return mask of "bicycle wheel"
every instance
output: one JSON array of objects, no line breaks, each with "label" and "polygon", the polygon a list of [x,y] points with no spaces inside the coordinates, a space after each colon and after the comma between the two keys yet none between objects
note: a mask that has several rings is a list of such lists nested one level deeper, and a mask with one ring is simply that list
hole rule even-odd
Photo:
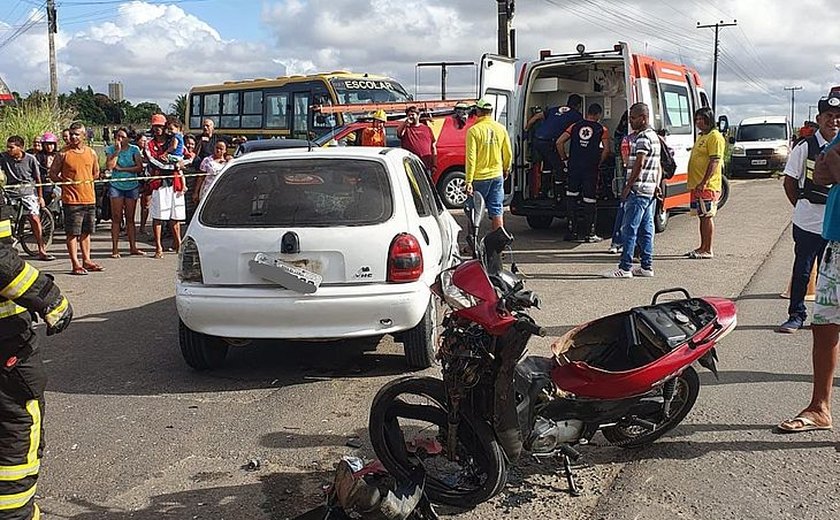
[{"label": "bicycle wheel", "polygon": [[[23,250],[30,256],[34,257],[38,255],[38,245],[28,216],[23,215],[18,224],[18,240]],[[41,208],[39,214],[42,230],[42,237],[45,248],[49,248],[52,243],[55,227],[53,215],[47,208]]]}]

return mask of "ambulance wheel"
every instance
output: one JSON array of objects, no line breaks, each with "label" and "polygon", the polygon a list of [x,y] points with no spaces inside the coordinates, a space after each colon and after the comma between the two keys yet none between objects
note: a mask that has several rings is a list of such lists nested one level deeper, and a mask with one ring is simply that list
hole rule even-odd
[{"label": "ambulance wheel", "polygon": [[660,233],[665,231],[667,227],[669,219],[669,214],[668,210],[664,208],[664,204],[658,201],[656,211],[654,217],[654,224],[655,232]]},{"label": "ambulance wheel", "polygon": [[553,221],[553,216],[534,215],[525,217],[529,226],[533,229],[538,230],[549,229]]},{"label": "ambulance wheel", "polygon": [[197,370],[205,370],[218,368],[223,365],[228,352],[228,344],[221,338],[207,335],[196,332],[190,329],[179,319],[179,342],[182,355],[188,365]]},{"label": "ambulance wheel", "polygon": [[450,171],[444,175],[438,184],[438,190],[445,206],[449,209],[462,209],[467,198],[465,188],[465,174],[461,171]]},{"label": "ambulance wheel", "polygon": [[722,177],[722,182],[720,198],[719,197],[717,208],[720,209],[725,205],[729,197],[730,192],[730,188],[729,179],[725,177]]}]

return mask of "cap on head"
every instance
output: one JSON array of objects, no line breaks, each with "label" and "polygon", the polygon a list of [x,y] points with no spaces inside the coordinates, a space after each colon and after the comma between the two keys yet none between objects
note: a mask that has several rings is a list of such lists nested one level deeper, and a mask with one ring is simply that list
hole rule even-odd
[{"label": "cap on head", "polygon": [[376,120],[384,122],[387,122],[387,115],[385,111],[381,109],[379,109],[373,113],[372,117],[375,121]]},{"label": "cap on head", "polygon": [[476,102],[476,107],[480,110],[487,111],[491,111],[493,108],[493,104],[489,101],[485,99],[482,98]]},{"label": "cap on head", "polygon": [[469,110],[470,106],[469,104],[463,101],[460,101],[455,104],[454,108],[457,109]]},{"label": "cap on head", "polygon": [[830,110],[835,110],[840,111],[840,90],[832,89],[827,98],[819,99],[818,106],[818,114],[820,114]]},{"label": "cap on head", "polygon": [[151,118],[151,126],[165,126],[167,122],[166,116],[162,114],[153,114]]}]

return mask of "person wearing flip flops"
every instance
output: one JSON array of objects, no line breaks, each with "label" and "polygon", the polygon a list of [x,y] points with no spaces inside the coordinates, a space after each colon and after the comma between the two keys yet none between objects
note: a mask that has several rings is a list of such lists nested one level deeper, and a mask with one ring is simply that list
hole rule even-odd
[{"label": "person wearing flip flops", "polygon": [[[816,158],[813,179],[815,183],[825,186],[832,185],[827,198],[823,220],[822,237],[828,242],[820,265],[812,325],[813,346],[812,353],[814,370],[812,396],[809,405],[794,417],[779,424],[778,430],[785,433],[793,433],[832,429],[831,396],[840,345],[840,147],[836,144],[839,140],[836,136],[827,150]],[[840,106],[839,98],[836,106]]]},{"label": "person wearing flip flops", "polygon": [[[105,270],[102,266],[93,262],[90,255],[91,249],[90,235],[95,230],[96,208],[96,197],[94,189],[94,181],[100,177],[99,161],[95,151],[85,144],[86,131],[83,124],[77,122],[70,125],[70,144],[60,152],[53,162],[49,173],[52,181],[63,183],[62,192],[63,215],[66,237],[66,244],[72,266],[71,275],[85,275],[92,271],[96,272]],[[81,248],[81,263],[76,255]]]},{"label": "person wearing flip flops", "polygon": [[700,235],[700,246],[684,255],[692,259],[710,259],[714,256],[712,246],[714,231],[714,219],[722,187],[722,160],[726,146],[725,139],[714,125],[714,114],[711,108],[706,107],[695,110],[694,121],[699,133],[691,152],[688,167],[688,188],[691,194],[690,201],[691,214],[698,216]]}]

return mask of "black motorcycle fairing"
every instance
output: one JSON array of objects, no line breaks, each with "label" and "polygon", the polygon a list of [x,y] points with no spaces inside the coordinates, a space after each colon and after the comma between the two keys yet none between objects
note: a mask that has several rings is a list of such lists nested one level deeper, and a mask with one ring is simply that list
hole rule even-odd
[{"label": "black motorcycle fairing", "polygon": [[522,355],[532,334],[512,326],[505,334],[498,339],[496,355],[498,359],[498,368],[493,382],[494,398],[493,406],[494,414],[494,420],[493,425],[498,441],[509,460],[514,461],[520,456],[523,448],[523,438],[520,428],[516,405],[516,394],[514,386],[514,375],[518,362]]},{"label": "black motorcycle fairing", "polygon": [[544,402],[554,395],[555,390],[550,373],[556,362],[551,358],[535,356],[530,356],[523,359],[517,364],[514,376],[514,386],[517,416],[521,435],[525,442],[525,448],[530,451],[530,442],[536,419]]},{"label": "black motorcycle fairing", "polygon": [[503,269],[501,254],[513,241],[513,236],[502,227],[500,227],[485,236],[482,241],[485,259],[485,264],[489,275],[500,273]]}]

